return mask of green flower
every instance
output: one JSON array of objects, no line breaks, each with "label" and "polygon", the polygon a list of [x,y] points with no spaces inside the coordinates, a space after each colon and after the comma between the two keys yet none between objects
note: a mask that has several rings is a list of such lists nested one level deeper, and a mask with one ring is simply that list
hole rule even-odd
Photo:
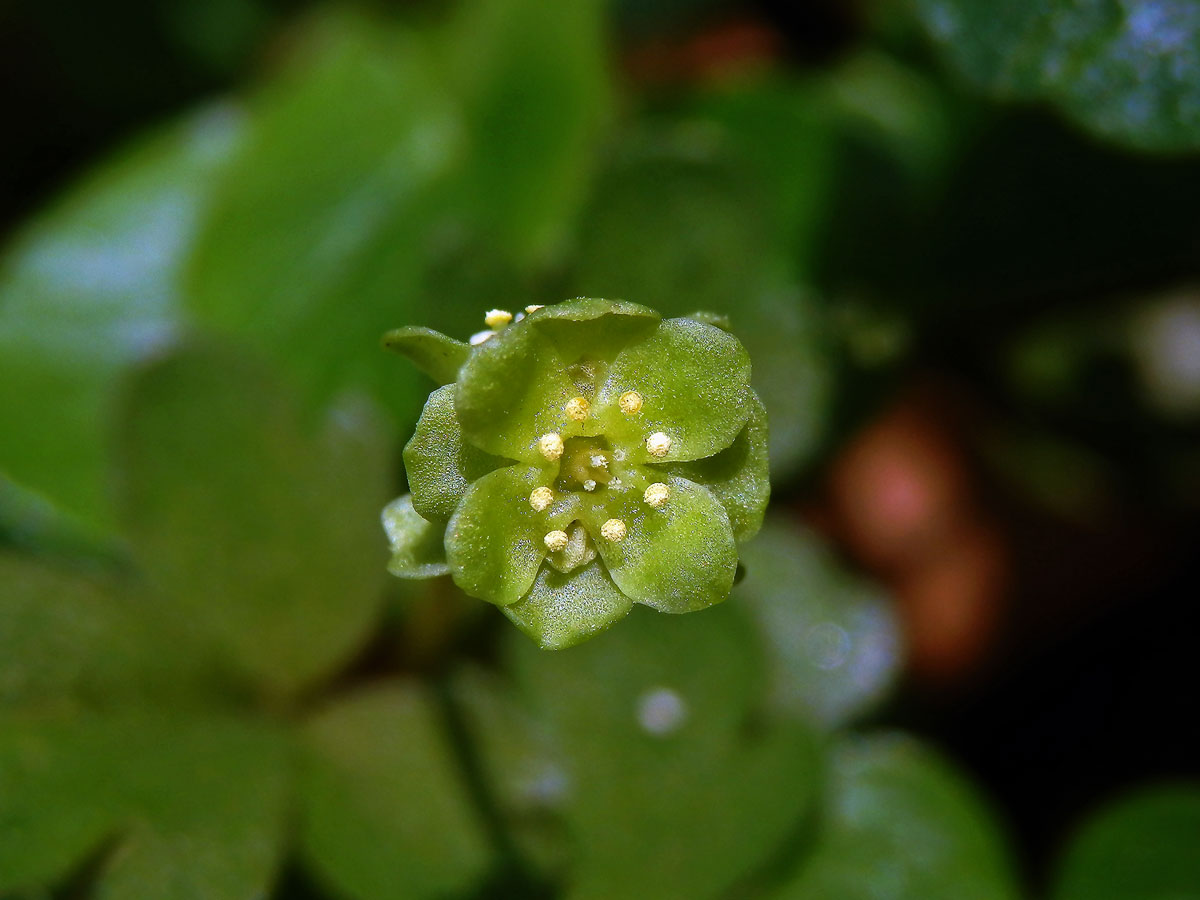
[{"label": "green flower", "polygon": [[389,332],[384,341],[444,385],[432,393],[403,455],[411,490],[384,509],[383,520],[393,552],[389,570],[402,578],[449,574],[464,592],[497,605],[515,624],[548,649],[572,646],[619,620],[637,601],[669,614],[700,610],[727,598],[738,562],[737,545],[758,531],[769,495],[766,414],[750,383],[750,361],[740,342],[705,316],[665,319],[648,308],[620,301],[578,299],[516,315],[494,309],[484,318],[490,328],[464,344],[422,327]]}]

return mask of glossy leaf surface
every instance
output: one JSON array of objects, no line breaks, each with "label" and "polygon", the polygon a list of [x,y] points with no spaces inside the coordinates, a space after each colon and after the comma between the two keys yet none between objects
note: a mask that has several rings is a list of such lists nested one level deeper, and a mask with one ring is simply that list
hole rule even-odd
[{"label": "glossy leaf surface", "polygon": [[1089,0],[1079,2],[1028,0],[1006,3],[1002,9],[981,0],[917,0],[916,8],[929,34],[956,68],[978,84],[1000,95],[1051,100],[1092,132],[1138,148],[1179,151],[1200,148],[1200,7],[1188,2]]},{"label": "glossy leaf surface", "polygon": [[855,900],[887,896],[896,900],[952,900],[968,896],[982,900],[1016,900],[1020,895],[1008,855],[992,817],[959,774],[912,738],[887,734],[868,737],[843,737],[832,749],[828,784],[815,847],[799,863],[799,870],[792,882],[770,896],[779,900],[815,900],[832,897]]},{"label": "glossy leaf surface", "polygon": [[94,530],[111,530],[115,521],[106,485],[113,408],[120,378],[134,365],[161,350],[177,331],[182,319],[181,271],[201,216],[210,201],[215,179],[239,144],[245,127],[239,109],[216,105],[191,116],[116,156],[64,196],[50,211],[16,236],[0,269],[0,418],[0,470]]}]

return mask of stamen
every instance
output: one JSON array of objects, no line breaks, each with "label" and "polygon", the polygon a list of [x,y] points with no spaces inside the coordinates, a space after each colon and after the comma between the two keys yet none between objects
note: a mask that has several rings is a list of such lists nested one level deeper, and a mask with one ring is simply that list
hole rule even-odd
[{"label": "stamen", "polygon": [[542,436],[538,442],[538,449],[542,456],[548,460],[557,460],[562,456],[564,448],[564,443],[562,438],[558,433],[550,432]]},{"label": "stamen", "polygon": [[534,510],[540,512],[545,510],[553,503],[554,497],[553,491],[549,487],[541,486],[534,489],[529,496],[529,503]]},{"label": "stamen", "polygon": [[565,407],[565,411],[567,416],[574,421],[581,422],[588,418],[590,411],[590,404],[588,400],[580,395],[568,401]]},{"label": "stamen", "polygon": [[663,457],[669,452],[672,445],[672,441],[670,437],[662,432],[653,432],[647,439],[645,445],[647,450],[652,456],[659,457]]},{"label": "stamen", "polygon": [[527,305],[525,308],[525,313],[530,314],[545,307],[542,305]]},{"label": "stamen", "polygon": [[620,396],[618,400],[619,407],[624,414],[631,416],[635,415],[642,409],[643,403],[643,398],[637,391],[627,391]]},{"label": "stamen", "polygon": [[512,313],[506,310],[498,309],[492,309],[486,313],[484,319],[487,326],[491,329],[500,329],[512,322],[513,318]]},{"label": "stamen", "polygon": [[547,533],[544,538],[544,543],[547,549],[552,552],[559,552],[566,548],[569,541],[567,533],[561,530],[554,530]]},{"label": "stamen", "polygon": [[493,337],[497,333],[491,329],[474,333],[469,339],[469,344],[473,346],[479,345]]},{"label": "stamen", "polygon": [[611,518],[605,522],[601,527],[601,535],[606,539],[613,542],[620,542],[627,536],[627,526],[621,519]]},{"label": "stamen", "polygon": [[667,484],[663,483],[653,483],[647,487],[644,493],[644,501],[653,508],[657,509],[662,507],[666,504],[670,494],[670,490]]}]

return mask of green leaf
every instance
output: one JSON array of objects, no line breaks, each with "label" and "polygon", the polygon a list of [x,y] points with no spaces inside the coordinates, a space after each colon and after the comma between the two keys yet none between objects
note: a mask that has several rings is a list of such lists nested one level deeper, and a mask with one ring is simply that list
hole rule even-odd
[{"label": "green leaf", "polygon": [[[828,175],[822,167],[796,176],[800,183],[782,183],[716,150],[754,142],[725,121],[725,112],[693,113],[695,126],[666,134],[634,135],[619,144],[583,218],[576,267],[566,286],[570,291],[632,297],[671,315],[688,315],[699,309],[726,315],[753,362],[753,381],[771,420],[770,463],[775,478],[790,476],[814,455],[827,432],[834,375],[821,309],[793,280],[797,253],[813,257],[817,249],[787,244],[783,227],[771,229],[770,201],[779,201],[791,210],[796,230],[823,239]],[[800,172],[797,160],[808,161],[812,146],[829,144],[828,134],[815,135],[801,122],[786,126],[795,116],[778,109],[779,126],[797,145],[799,157],[782,147],[772,147],[789,172]],[[738,127],[775,106],[749,104],[749,112],[728,115]],[[812,101],[798,87],[798,97],[786,102],[799,107]],[[808,109],[800,118],[811,118],[816,112]]]},{"label": "green leaf", "polygon": [[[688,318],[664,320],[650,337],[626,347],[613,362],[594,402],[594,417],[606,422],[608,434],[638,448],[633,459],[642,462],[686,461],[710,456],[731,445],[751,413],[750,359],[738,339],[720,329]],[[653,457],[644,446],[647,436],[660,431],[672,439],[665,457]],[[626,416],[618,408],[619,397],[629,390],[641,394],[644,403],[638,415]]]},{"label": "green leaf", "polygon": [[180,270],[210,197],[215,178],[241,140],[243,119],[233,107],[210,107],[116,154],[20,233],[8,247],[0,272],[0,417],[0,470],[94,530],[110,530],[114,519],[106,483],[112,412],[118,381],[131,365],[163,349],[180,322]]},{"label": "green leaf", "polygon": [[[615,584],[628,596],[662,612],[677,613],[696,611],[726,600],[732,586],[738,557],[728,517],[717,499],[705,487],[674,475],[664,478],[670,493],[667,502],[656,510],[643,501],[640,491],[613,493],[611,502],[584,506],[583,518]],[[603,524],[615,510],[628,528],[625,539],[613,542],[600,536]]]},{"label": "green leaf", "polygon": [[563,649],[579,644],[623,618],[632,608],[633,601],[618,589],[601,563],[594,561],[584,567],[568,573],[562,573],[549,566],[543,566],[529,592],[517,603],[501,607],[505,615],[544,649]]},{"label": "green leaf", "polygon": [[443,184],[461,158],[462,132],[453,98],[435,72],[428,47],[415,36],[374,20],[343,14],[310,20],[310,32],[297,44],[307,52],[250,99],[251,119],[243,148],[221,179],[219,196],[196,247],[189,273],[188,308],[202,324],[236,335],[276,361],[301,388],[305,406],[319,408],[349,386],[366,388],[405,422],[416,412],[422,394],[420,377],[377,352],[379,334],[412,319],[423,247],[434,212],[444,207]]},{"label": "green leaf", "polygon": [[442,385],[455,382],[459,369],[470,353],[470,346],[429,328],[411,326],[391,330],[384,335],[383,342],[385,347],[405,356],[424,373]]},{"label": "green leaf", "polygon": [[404,448],[403,457],[415,510],[430,522],[447,522],[470,484],[509,461],[481,450],[465,438],[455,412],[455,386],[445,385],[430,394],[412,437]]},{"label": "green leaf", "polygon": [[460,716],[489,795],[504,823],[506,835],[513,841],[524,862],[528,862],[549,881],[560,881],[569,866],[570,848],[562,812],[569,799],[569,784],[561,752],[548,728],[525,708],[509,680],[470,662],[453,670],[448,693]]},{"label": "green leaf", "polygon": [[548,338],[526,321],[510,326],[476,347],[460,371],[454,402],[455,411],[469,441],[490,453],[531,463],[545,463],[537,449],[538,438],[547,433],[556,432],[564,438],[581,433],[581,426],[566,416],[564,405],[579,392],[567,377],[564,364]]},{"label": "green leaf", "polygon": [[388,566],[388,571],[401,578],[425,578],[449,574],[449,568],[445,560],[444,527],[426,521],[413,509],[411,495],[403,495],[390,503],[383,509],[382,520],[392,553]]},{"label": "green leaf", "polygon": [[823,813],[815,846],[803,860],[798,875],[771,897],[781,900],[824,900],[832,897],[847,900],[887,897],[897,900],[1013,900],[1020,896],[1009,857],[994,821],[962,777],[922,745],[904,735],[882,735],[844,738],[833,748]]},{"label": "green leaf", "polygon": [[1178,900],[1200,896],[1200,858],[1197,854],[1196,836],[1200,833],[1200,786],[1185,783],[1143,789],[1105,808],[1083,826],[1068,847],[1060,867],[1051,896],[1056,900]]},{"label": "green leaf", "polygon": [[214,684],[206,655],[194,636],[161,613],[159,607],[112,577],[55,569],[35,560],[0,552],[0,707],[31,706],[73,700],[91,703],[111,702],[115,698],[167,697],[174,703],[202,697]]},{"label": "green leaf", "polygon": [[773,712],[832,728],[844,725],[882,700],[898,678],[903,660],[903,640],[895,611],[881,588],[847,572],[819,536],[779,518],[770,520],[754,542],[740,550],[747,576],[734,590],[734,602],[748,611],[756,623],[767,652],[769,676],[768,701]]},{"label": "green leaf", "polygon": [[491,856],[481,820],[473,808],[460,772],[452,765],[455,755],[427,691],[413,683],[389,683],[339,699],[317,714],[304,728],[305,751],[301,792],[301,841],[307,865],[339,894],[369,900],[439,897],[460,894],[480,880]]},{"label": "green leaf", "polygon": [[510,642],[519,683],[555,739],[560,756],[547,771],[556,790],[550,811],[563,816],[570,830],[575,857],[569,880],[571,898],[633,897],[692,898],[720,896],[775,852],[807,812],[815,788],[815,746],[801,726],[752,732],[744,728],[760,677],[753,635],[733,607],[720,607],[678,620],[635,610],[635,622],[606,633],[565,654],[544,654],[523,643]]},{"label": "green leaf", "polygon": [[754,536],[761,526],[770,495],[770,479],[768,467],[768,440],[769,432],[765,409],[757,394],[751,390],[751,413],[742,431],[729,447],[712,457],[688,463],[671,464],[665,468],[673,474],[701,484],[715,496],[727,513],[735,540],[740,543]]},{"label": "green leaf", "polygon": [[231,663],[268,693],[293,693],[332,673],[363,640],[379,609],[384,556],[383,536],[375,523],[388,494],[388,450],[370,416],[347,409],[316,437],[301,427],[290,396],[256,365],[227,351],[185,348],[149,368],[130,385],[121,451],[123,511],[135,555],[168,607],[218,641]]},{"label": "green leaf", "polygon": [[528,500],[533,489],[545,483],[545,473],[537,467],[510,466],[487,474],[470,486],[446,528],[446,549],[449,566],[455,582],[466,593],[500,606],[517,603],[530,589],[548,551],[543,539],[549,531],[566,529],[576,515],[578,502],[574,495],[567,495],[543,512],[535,511]]},{"label": "green leaf", "polygon": [[285,836],[289,763],[287,743],[272,728],[224,717],[132,712],[106,716],[83,716],[72,719],[9,715],[0,724],[0,891],[51,884],[93,852],[105,848],[93,893],[98,898],[178,900],[201,896],[215,900],[238,900],[267,893],[281,860]]},{"label": "green leaf", "polygon": [[1183,151],[1200,149],[1200,9],[1191,3],[1137,3],[1018,0],[999,9],[980,0],[916,0],[917,13],[935,43],[956,68],[978,86],[1002,96],[1051,100],[1091,132],[1135,147],[1152,150]]},{"label": "green leaf", "polygon": [[472,210],[485,230],[521,260],[537,258],[557,249],[582,201],[594,159],[598,137],[610,113],[612,94],[607,62],[606,5],[598,0],[548,5],[537,0],[484,0],[462,5],[446,36],[456,88],[465,101],[465,120],[471,145],[465,188],[472,199]]}]

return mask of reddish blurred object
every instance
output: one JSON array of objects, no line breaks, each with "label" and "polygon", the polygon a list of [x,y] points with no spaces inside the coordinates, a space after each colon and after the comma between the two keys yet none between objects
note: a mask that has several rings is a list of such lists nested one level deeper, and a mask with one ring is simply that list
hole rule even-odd
[{"label": "reddish blurred object", "polygon": [[943,391],[925,387],[907,393],[851,441],[836,460],[829,474],[827,514],[830,528],[850,554],[887,582],[897,596],[908,637],[911,672],[922,680],[948,684],[977,669],[987,659],[998,635],[1009,582],[1010,558],[1000,532],[980,506],[962,435],[956,430],[956,401]]},{"label": "reddish blurred object", "polygon": [[783,42],[777,32],[767,25],[750,18],[728,22],[694,33],[656,38],[635,47],[624,55],[624,69],[630,78],[644,86],[718,82],[766,69],[783,55]]}]

